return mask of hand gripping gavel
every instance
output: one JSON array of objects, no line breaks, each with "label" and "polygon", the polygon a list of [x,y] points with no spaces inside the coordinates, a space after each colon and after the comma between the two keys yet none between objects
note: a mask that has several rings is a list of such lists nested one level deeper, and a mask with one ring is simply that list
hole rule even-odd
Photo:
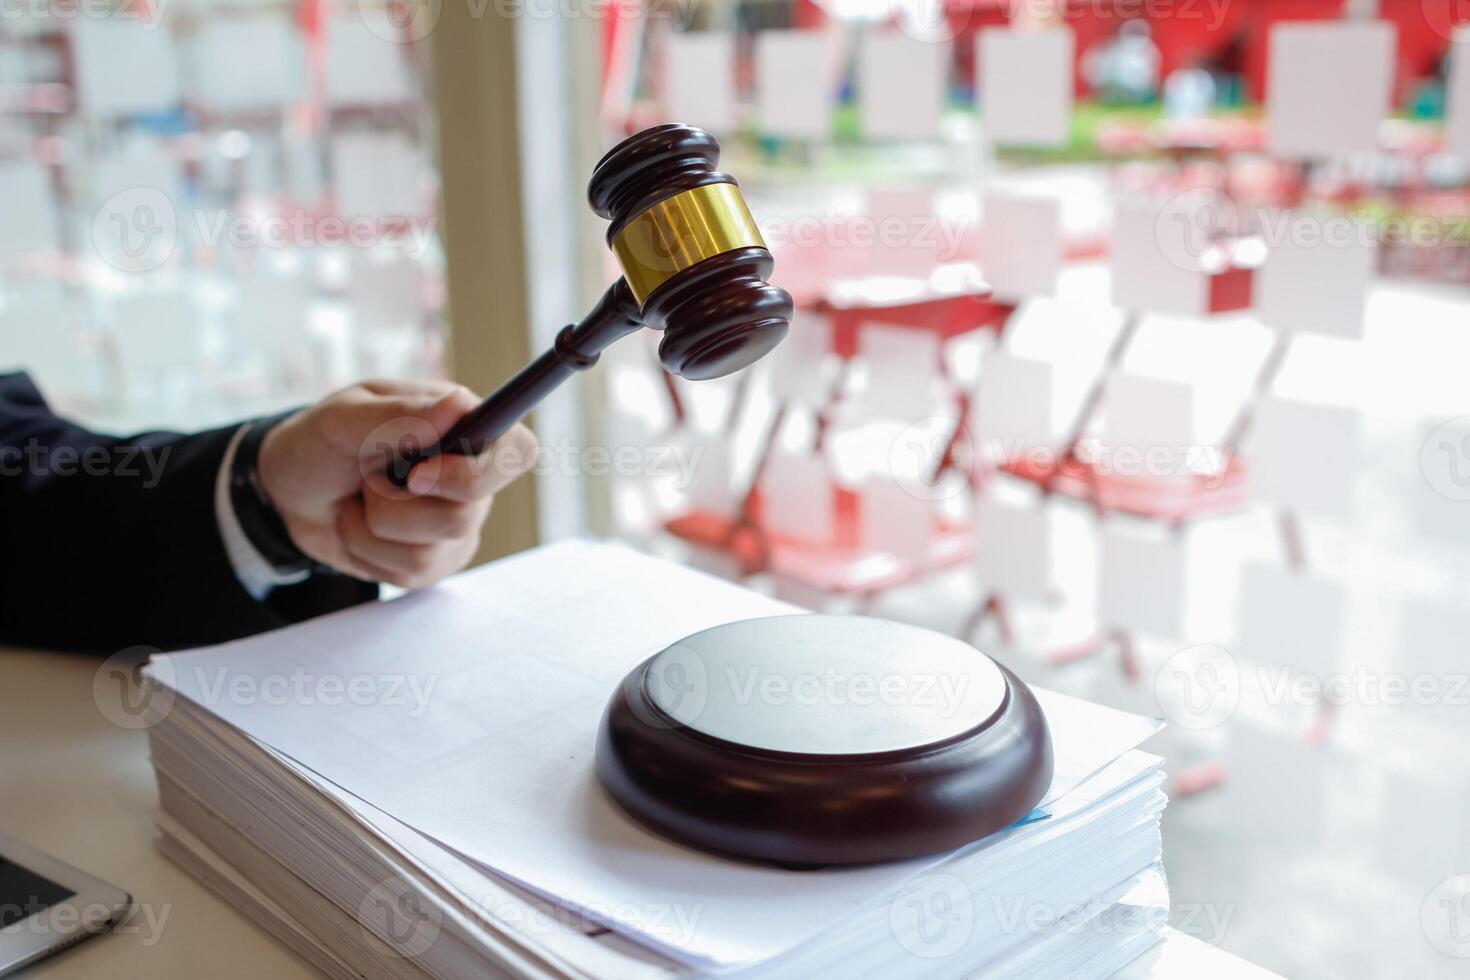
[{"label": "hand gripping gavel", "polygon": [[595,213],[612,221],[606,236],[624,274],[581,321],[562,328],[551,347],[463,417],[435,447],[401,448],[389,466],[388,477],[402,488],[414,464],[441,453],[478,454],[573,373],[591,367],[610,343],[645,326],[664,332],[658,351],[664,368],[691,381],[717,378],[746,367],[773,349],[787,332],[794,305],[788,292],[766,282],[774,263],[733,177],[716,169],[720,152],[718,141],[704,130],[681,125],[663,125],[640,132],[616,146],[596,165],[587,191]]}]

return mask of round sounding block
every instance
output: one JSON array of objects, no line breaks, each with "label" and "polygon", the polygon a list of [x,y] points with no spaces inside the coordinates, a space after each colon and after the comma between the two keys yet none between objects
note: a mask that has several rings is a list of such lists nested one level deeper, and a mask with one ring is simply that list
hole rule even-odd
[{"label": "round sounding block", "polygon": [[1008,670],[965,642],[917,627],[865,616],[789,615],[742,621],[705,630],[664,649],[635,668],[614,693],[601,722],[596,753],[597,774],[613,798],[641,824],[683,843],[736,858],[800,866],[871,863],[915,857],[959,847],[1010,825],[1034,809],[1052,780],[1052,750],[1044,717],[1030,689]]}]

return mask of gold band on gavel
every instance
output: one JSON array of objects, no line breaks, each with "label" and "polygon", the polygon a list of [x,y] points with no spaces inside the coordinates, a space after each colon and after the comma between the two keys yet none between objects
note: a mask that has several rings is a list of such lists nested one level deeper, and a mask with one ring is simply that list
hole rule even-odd
[{"label": "gold band on gavel", "polygon": [[681,192],[656,204],[633,219],[613,238],[612,247],[635,299],[641,306],[654,290],[679,272],[715,255],[749,246],[766,247],[757,226],[737,186],[730,183],[716,183]]}]

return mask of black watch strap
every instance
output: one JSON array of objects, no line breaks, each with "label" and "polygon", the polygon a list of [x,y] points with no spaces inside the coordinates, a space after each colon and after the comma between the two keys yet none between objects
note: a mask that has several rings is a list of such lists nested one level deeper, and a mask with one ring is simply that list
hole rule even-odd
[{"label": "black watch strap", "polygon": [[270,501],[260,483],[258,466],[259,454],[265,436],[278,424],[293,414],[295,410],[247,423],[237,444],[229,475],[230,502],[245,536],[274,570],[284,576],[319,571],[323,568],[299,549],[291,539],[283,520]]}]

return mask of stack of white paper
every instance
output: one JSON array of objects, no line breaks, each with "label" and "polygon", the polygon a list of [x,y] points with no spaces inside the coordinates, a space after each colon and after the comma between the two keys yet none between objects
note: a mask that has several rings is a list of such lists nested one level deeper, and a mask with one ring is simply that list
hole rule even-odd
[{"label": "stack of white paper", "polygon": [[1020,825],[946,856],[874,867],[796,871],[715,858],[653,835],[629,819],[600,789],[591,765],[601,707],[622,676],[645,657],[688,633],[723,622],[791,611],[790,607],[713,578],[614,546],[573,542],[545,548],[462,575],[435,589],[327,617],[261,638],[155,659],[147,671],[156,723],[150,731],[163,805],[160,827],[164,851],[327,973],[344,977],[655,977],[718,974],[767,977],[1106,975],[1154,943],[1168,905],[1157,870],[1163,776],[1158,759],[1133,750],[1157,723],[1048,692],[1037,692],[1053,731],[1056,777],[1040,809]]}]

